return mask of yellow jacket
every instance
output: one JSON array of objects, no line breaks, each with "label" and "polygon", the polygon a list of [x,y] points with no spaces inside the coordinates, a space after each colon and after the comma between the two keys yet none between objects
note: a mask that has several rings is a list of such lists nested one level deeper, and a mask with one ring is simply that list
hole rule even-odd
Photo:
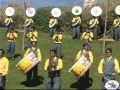
[{"label": "yellow jacket", "polygon": [[8,32],[7,34],[8,42],[15,42],[17,37],[18,37],[16,32]]},{"label": "yellow jacket", "polygon": [[98,19],[92,19],[89,21],[89,25],[92,26],[93,24],[93,27],[97,27],[99,24],[99,23]]},{"label": "yellow jacket", "polygon": [[[99,74],[103,74],[104,65],[103,67],[104,63],[104,59],[105,58],[101,59],[98,67],[98,72]],[[117,59],[115,58],[114,62],[115,66],[114,68],[117,73],[120,73],[119,68],[119,63]],[[112,56],[108,59],[108,61],[111,60]]]},{"label": "yellow jacket", "polygon": [[29,26],[33,24],[33,20],[31,18],[27,18],[29,19],[26,19],[24,23],[25,23],[25,26]]},{"label": "yellow jacket", "polygon": [[[58,62],[58,66],[57,64],[56,70],[61,70],[63,68],[63,64],[62,59],[59,59]],[[47,69],[49,65],[49,59],[47,59],[45,63],[44,69],[47,70]],[[53,60],[55,61],[57,57],[54,57]]]},{"label": "yellow jacket", "polygon": [[[40,49],[38,47],[36,51],[36,52],[38,60],[39,61],[41,61],[42,58]],[[24,55],[24,57],[28,55],[31,51],[31,50],[32,49],[28,48]],[[37,48],[34,48],[32,47],[33,50]]]},{"label": "yellow jacket", "polygon": [[89,52],[88,53],[88,57],[91,63],[93,63],[93,55],[91,51],[87,51],[83,49],[84,50],[81,50],[77,53],[76,58],[76,60],[79,60],[81,58],[82,54]]},{"label": "yellow jacket", "polygon": [[61,42],[62,38],[62,34],[60,33],[58,34],[54,34],[52,38],[54,41],[54,43],[63,43]]},{"label": "yellow jacket", "polygon": [[120,18],[118,18],[114,20],[113,25],[115,27],[120,26]]},{"label": "yellow jacket", "polygon": [[0,59],[0,73],[4,74],[3,75],[3,76],[7,74],[8,74],[9,62],[9,60],[5,57],[1,58]]},{"label": "yellow jacket", "polygon": [[90,41],[92,41],[93,35],[93,33],[91,31],[90,33],[84,32],[82,35],[82,39]]},{"label": "yellow jacket", "polygon": [[[75,24],[76,22],[77,24],[81,24],[81,18],[78,16],[73,17],[73,19],[72,19],[72,24]],[[78,21],[78,20],[80,20]],[[77,22],[78,22],[78,23]]]},{"label": "yellow jacket", "polygon": [[37,41],[38,33],[37,31],[31,31],[27,34],[27,38],[28,37],[30,41]]},{"label": "yellow jacket", "polygon": [[5,21],[4,22],[7,27],[10,23],[14,22],[13,21],[12,18],[7,18],[9,17],[5,18]]}]

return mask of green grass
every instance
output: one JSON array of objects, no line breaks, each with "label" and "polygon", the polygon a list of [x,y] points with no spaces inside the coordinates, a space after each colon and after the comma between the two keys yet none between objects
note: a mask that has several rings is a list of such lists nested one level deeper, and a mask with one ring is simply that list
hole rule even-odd
[{"label": "green grass", "polygon": [[[54,45],[52,40],[50,39],[48,34],[43,33],[39,32],[38,45],[38,46],[41,50],[42,56],[42,61],[39,65],[39,76],[42,76],[44,78],[43,83],[40,84],[40,85],[33,87],[27,87],[23,85],[19,84],[22,82],[26,79],[26,76],[22,73],[16,68],[16,64],[22,59],[19,57],[14,61],[11,61],[10,59],[9,74],[7,76],[6,89],[41,89],[45,89],[45,85],[47,77],[47,71],[44,70],[44,64],[46,59],[49,58],[49,51],[53,46]],[[72,87],[69,87],[77,81],[73,74],[68,72],[69,68],[75,63],[73,61],[77,53],[82,47],[83,41],[79,40],[73,40],[72,41],[71,36],[67,35],[63,37],[62,50],[64,56],[63,60],[64,66],[61,73],[62,81],[62,89],[69,89]],[[98,74],[97,69],[100,60],[104,55],[102,53],[102,42],[100,41],[93,41],[92,44],[92,49],[94,57],[94,62],[90,70],[90,76],[93,80],[92,86],[88,88],[93,89],[100,89],[101,87],[101,76]],[[117,57],[120,61],[120,56],[119,52],[120,44],[119,42],[108,42],[107,45],[107,47],[111,47],[113,49],[113,53],[115,57]],[[5,30],[4,28],[0,28],[0,38],[1,42],[0,47],[4,49],[5,51],[7,48],[7,40],[5,36]],[[16,53],[19,54],[23,53],[22,48],[22,33],[20,33],[18,34],[19,38],[17,39],[16,46]],[[117,74],[117,78],[119,82],[120,78]]]}]

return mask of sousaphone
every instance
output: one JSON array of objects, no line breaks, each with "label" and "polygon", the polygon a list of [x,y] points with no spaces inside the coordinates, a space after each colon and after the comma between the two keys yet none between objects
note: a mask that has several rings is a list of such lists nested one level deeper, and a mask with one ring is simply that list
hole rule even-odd
[{"label": "sousaphone", "polygon": [[115,9],[115,13],[118,15],[120,15],[120,5],[118,5]]},{"label": "sousaphone", "polygon": [[102,10],[101,7],[97,6],[93,6],[95,7],[92,7],[91,11],[91,15],[95,17],[96,17],[95,22],[89,27],[91,28],[95,26],[97,21],[97,17],[101,15],[102,14]]},{"label": "sousaphone", "polygon": [[[74,6],[72,9],[72,14],[78,16],[76,15],[80,15],[82,12],[82,8],[79,6]],[[80,21],[80,17],[76,17],[75,20],[72,21],[72,26],[76,26]]]},{"label": "sousaphone", "polygon": [[[61,10],[58,8],[53,8],[51,11],[51,15],[56,18],[61,16]],[[50,28],[54,26],[58,23],[56,19],[52,19],[50,23],[49,22],[49,26]]]},{"label": "sousaphone", "polygon": [[36,10],[32,7],[30,7],[26,9],[26,14],[28,17],[32,17],[36,14]]},{"label": "sousaphone", "polygon": [[13,16],[15,12],[15,9],[12,7],[7,7],[5,11],[6,16]]}]

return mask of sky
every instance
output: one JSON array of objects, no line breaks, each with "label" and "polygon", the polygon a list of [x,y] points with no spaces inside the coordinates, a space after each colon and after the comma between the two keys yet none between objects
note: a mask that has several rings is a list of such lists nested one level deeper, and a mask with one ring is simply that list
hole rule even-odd
[{"label": "sky", "polygon": [[[83,5],[83,1],[85,0],[25,0],[27,1],[29,6],[36,8],[43,7],[51,6],[54,7],[65,6],[68,7],[66,6],[72,7],[77,5],[82,7]],[[10,1],[10,3],[14,2],[20,4],[24,4],[24,0],[0,0],[0,7],[6,6]],[[99,1],[101,0],[97,0]]]}]

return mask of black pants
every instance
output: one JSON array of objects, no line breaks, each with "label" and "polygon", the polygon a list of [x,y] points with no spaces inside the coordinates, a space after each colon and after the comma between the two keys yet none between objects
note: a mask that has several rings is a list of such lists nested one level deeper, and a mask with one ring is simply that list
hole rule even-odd
[{"label": "black pants", "polygon": [[31,69],[27,74],[27,81],[31,80],[32,79],[36,79],[38,74],[38,65],[37,65]]},{"label": "black pants", "polygon": [[0,78],[0,90],[4,90],[5,89],[6,77],[4,76]]}]

